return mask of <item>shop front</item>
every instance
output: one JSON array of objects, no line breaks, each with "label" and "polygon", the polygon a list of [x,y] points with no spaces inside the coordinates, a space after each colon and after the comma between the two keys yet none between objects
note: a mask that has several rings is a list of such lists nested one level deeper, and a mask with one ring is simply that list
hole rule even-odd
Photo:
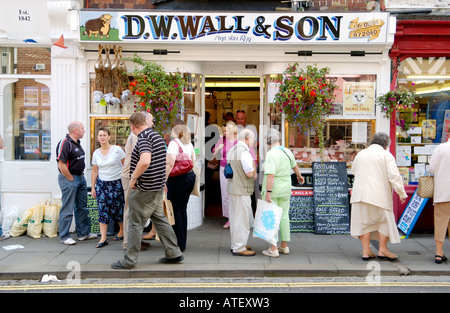
[{"label": "shop front", "polygon": [[[397,144],[391,146],[391,151],[396,157],[397,162],[405,183],[405,188],[409,196],[413,196],[417,187],[418,177],[423,175],[428,171],[429,163],[433,150],[441,143],[445,142],[449,139],[448,129],[450,117],[450,53],[448,48],[450,43],[450,20],[440,20],[435,18],[428,20],[421,19],[397,20],[397,30],[390,54],[393,64],[393,78],[391,86],[392,90],[404,86],[414,86],[417,103],[413,106],[414,118],[410,128],[406,130],[392,121],[391,132],[391,140]],[[426,203],[413,229],[423,231],[431,231],[434,227],[433,215],[434,209],[432,199],[426,199]],[[398,198],[394,195],[394,209],[396,217],[400,218],[404,211],[406,204],[401,205]],[[415,213],[418,210],[410,210]]]},{"label": "shop front", "polygon": [[[71,25],[72,34],[78,34],[64,43],[69,48],[52,47],[51,98],[51,147],[48,159],[41,161],[48,165],[46,170],[49,177],[56,177],[55,147],[59,139],[65,135],[68,123],[73,120],[79,120],[86,126],[87,132],[82,142],[86,155],[87,170],[85,174],[90,186],[91,155],[98,146],[96,140],[98,128],[106,125],[112,132],[112,143],[123,146],[130,131],[128,119],[135,108],[136,95],[112,94],[120,102],[115,102],[105,96],[110,92],[98,91],[99,65],[114,64],[118,58],[125,61],[130,83],[135,65],[127,59],[136,53],[146,61],[157,62],[168,72],[181,72],[186,82],[181,118],[186,121],[192,132],[192,139],[202,171],[201,180],[205,185],[205,170],[208,159],[208,143],[204,139],[210,135],[205,127],[207,111],[210,117],[209,123],[218,125],[218,136],[228,113],[232,113],[235,118],[240,111],[245,111],[247,122],[256,126],[258,134],[257,154],[259,165],[259,185],[262,181],[264,157],[267,150],[264,140],[265,131],[273,126],[282,132],[283,145],[292,150],[303,173],[307,178],[307,185],[298,188],[310,191],[313,161],[342,162],[351,183],[351,162],[357,153],[368,146],[374,133],[381,131],[389,133],[390,123],[375,104],[375,97],[390,90],[391,63],[388,54],[394,39],[396,19],[387,13],[319,13],[279,12],[275,13],[235,12],[164,12],[79,10],[78,26]],[[286,123],[284,116],[271,108],[282,74],[289,65],[294,63],[304,68],[309,65],[330,68],[329,78],[337,84],[333,115],[327,117],[325,157],[320,160],[315,133]],[[201,197],[191,196],[189,208],[195,217],[188,227],[193,228],[201,224],[205,213],[205,190]],[[11,196],[8,182],[3,179],[2,200],[4,206]],[[51,197],[57,197],[59,193],[56,180],[44,191]],[[3,169],[11,162],[25,168],[26,160],[8,160],[4,159]],[[42,195],[36,195],[36,201],[41,200]]]}]

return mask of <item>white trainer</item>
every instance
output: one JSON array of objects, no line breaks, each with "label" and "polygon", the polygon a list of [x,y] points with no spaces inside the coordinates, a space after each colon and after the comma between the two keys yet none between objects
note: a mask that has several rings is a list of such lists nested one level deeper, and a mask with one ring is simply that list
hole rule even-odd
[{"label": "white trainer", "polygon": [[62,243],[66,245],[75,245],[76,243],[76,241],[69,237],[68,239],[67,237],[67,239],[63,241],[62,239],[61,241]]},{"label": "white trainer", "polygon": [[78,238],[79,241],[81,241],[93,239],[97,238],[97,235],[95,234],[89,233],[88,235],[81,237]]},{"label": "white trainer", "polygon": [[281,247],[278,248],[279,253],[281,253],[287,255],[289,254],[289,248],[287,245],[285,248]]},{"label": "white trainer", "polygon": [[273,251],[269,248],[270,249],[264,250],[262,252],[263,254],[269,257],[273,257],[275,258],[279,257],[279,253],[278,250]]}]

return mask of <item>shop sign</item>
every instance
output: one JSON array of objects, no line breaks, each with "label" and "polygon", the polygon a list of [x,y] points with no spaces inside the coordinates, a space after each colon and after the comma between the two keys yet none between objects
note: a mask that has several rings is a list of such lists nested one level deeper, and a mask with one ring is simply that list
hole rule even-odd
[{"label": "shop sign", "polygon": [[165,42],[178,43],[237,44],[269,43],[308,44],[335,43],[385,43],[387,39],[388,19],[389,13],[308,13],[287,12],[279,13],[259,13],[185,12],[176,12],[106,11],[101,11],[81,10],[80,15],[80,41],[102,41],[144,43],[161,43]]}]

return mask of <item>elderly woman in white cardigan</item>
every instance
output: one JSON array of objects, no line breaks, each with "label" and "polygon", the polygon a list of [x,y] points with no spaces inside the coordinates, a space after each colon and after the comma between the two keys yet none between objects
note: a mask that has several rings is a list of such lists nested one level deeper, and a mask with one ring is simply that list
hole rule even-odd
[{"label": "elderly woman in white cardigan", "polygon": [[434,234],[436,245],[435,263],[439,264],[447,260],[443,251],[443,245],[448,229],[450,229],[450,191],[449,187],[450,183],[450,138],[446,143],[440,144],[434,151],[430,163],[430,173],[434,175],[435,184],[433,201],[434,203]]},{"label": "elderly woman in white cardigan", "polygon": [[396,225],[395,218],[393,212],[393,197],[392,188],[396,191],[399,196],[402,203],[406,201],[407,196],[404,187],[402,179],[397,168],[394,156],[387,149],[390,144],[390,139],[388,135],[384,133],[377,133],[374,136],[370,146],[366,149],[359,152],[354,160],[352,167],[355,178],[350,202],[352,206],[351,217],[351,236],[360,239],[363,248],[362,255],[362,259],[366,261],[375,257],[371,250],[370,245],[371,234],[378,235],[379,243],[378,258],[393,261],[397,259],[397,256],[388,250],[387,245],[388,240],[392,243],[399,243],[400,239]]}]

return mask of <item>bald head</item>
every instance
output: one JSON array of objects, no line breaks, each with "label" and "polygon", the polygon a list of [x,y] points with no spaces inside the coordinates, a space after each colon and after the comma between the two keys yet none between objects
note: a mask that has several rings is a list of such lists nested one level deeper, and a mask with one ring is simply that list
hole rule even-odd
[{"label": "bald head", "polygon": [[68,126],[68,128],[69,136],[76,141],[82,138],[83,138],[85,131],[84,127],[82,123],[78,121],[72,121]]}]

